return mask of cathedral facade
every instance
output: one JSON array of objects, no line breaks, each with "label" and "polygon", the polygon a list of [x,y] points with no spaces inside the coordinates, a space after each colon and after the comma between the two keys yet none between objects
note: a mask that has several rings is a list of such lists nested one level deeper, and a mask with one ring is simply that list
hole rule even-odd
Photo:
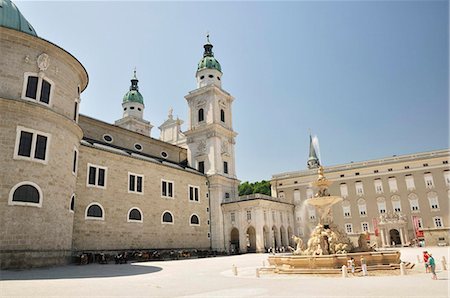
[{"label": "cathedral facade", "polygon": [[238,181],[235,174],[234,147],[236,134],[232,126],[232,109],[233,97],[221,87],[222,70],[212,51],[213,46],[208,39],[196,71],[197,87],[185,96],[189,110],[189,128],[184,133],[180,131],[181,120],[173,119],[172,112],[160,127],[161,139],[150,138],[153,125],[143,118],[145,104],[136,73],[132,76],[129,90],[122,99],[123,117],[112,124],[79,114],[80,98],[88,83],[88,74],[82,64],[67,51],[40,37],[10,0],[1,0],[0,45],[2,71],[0,73],[1,178],[0,189],[0,256],[2,269],[61,264],[68,262],[72,256],[84,251],[92,252],[149,249],[202,249],[225,250],[221,202],[223,198],[237,196]]}]

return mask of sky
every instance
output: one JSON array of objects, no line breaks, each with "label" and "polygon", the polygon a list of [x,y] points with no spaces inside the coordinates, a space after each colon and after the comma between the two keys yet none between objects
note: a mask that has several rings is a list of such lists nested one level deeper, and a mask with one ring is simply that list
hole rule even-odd
[{"label": "sky", "polygon": [[372,1],[200,2],[50,1],[14,1],[22,13],[33,26],[39,36],[60,46],[72,54],[84,65],[89,75],[89,85],[82,95],[80,113],[111,123],[122,117],[121,97],[128,91],[133,70],[136,66],[140,89],[145,101],[144,117],[154,125],[151,136],[159,139],[159,127],[167,118],[168,111],[172,106],[174,115],[185,121],[183,130],[187,130],[188,110],[184,96],[196,88],[195,74],[197,65],[202,56],[208,31],[215,55],[222,67],[222,88],[236,98],[233,104],[233,128],[238,134],[235,147],[237,176],[242,181],[268,180],[275,174],[306,169],[309,147],[309,134],[317,135],[320,143],[321,164],[327,166],[448,148],[449,142],[449,1],[423,1]]}]

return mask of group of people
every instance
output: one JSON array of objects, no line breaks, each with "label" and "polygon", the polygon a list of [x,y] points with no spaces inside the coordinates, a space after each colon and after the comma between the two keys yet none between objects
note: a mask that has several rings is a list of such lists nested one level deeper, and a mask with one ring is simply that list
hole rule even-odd
[{"label": "group of people", "polygon": [[437,278],[436,271],[435,273],[436,265],[435,260],[431,253],[426,252],[428,251],[423,251],[423,259],[425,266],[426,273],[432,273],[432,279],[436,280]]},{"label": "group of people", "polygon": [[[367,263],[364,257],[362,255],[360,258],[360,261],[362,273],[363,276],[368,276]],[[356,266],[355,261],[353,257],[351,257],[347,262],[348,267],[351,271],[352,275],[354,275]]]}]

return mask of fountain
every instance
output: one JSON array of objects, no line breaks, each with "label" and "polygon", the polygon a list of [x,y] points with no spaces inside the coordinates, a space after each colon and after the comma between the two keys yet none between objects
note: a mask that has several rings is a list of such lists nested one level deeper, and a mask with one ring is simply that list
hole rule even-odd
[{"label": "fountain", "polygon": [[306,200],[306,204],[315,207],[319,214],[319,222],[312,232],[305,249],[302,239],[296,236],[292,237],[296,244],[296,248],[291,248],[292,254],[279,255],[269,256],[269,262],[273,267],[275,273],[340,273],[343,265],[347,265],[348,259],[353,258],[357,267],[361,268],[361,256],[366,262],[369,270],[384,269],[399,269],[400,265],[400,253],[397,251],[376,251],[367,245],[367,237],[365,233],[361,234],[358,240],[358,247],[354,246],[352,242],[344,231],[333,222],[331,207],[334,205],[343,201],[342,197],[329,195],[328,189],[332,182],[326,179],[323,173],[323,167],[319,165],[317,181],[312,182],[312,186],[317,190],[316,194],[311,198]]}]

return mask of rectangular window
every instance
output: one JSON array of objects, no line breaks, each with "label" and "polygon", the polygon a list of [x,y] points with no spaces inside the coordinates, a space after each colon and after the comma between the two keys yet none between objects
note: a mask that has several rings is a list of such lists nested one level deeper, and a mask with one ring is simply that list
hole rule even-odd
[{"label": "rectangular window", "polygon": [[348,234],[353,233],[352,223],[351,225],[351,223],[347,223],[346,225],[345,223],[345,230]]},{"label": "rectangular window", "polygon": [[51,87],[50,83],[45,80],[42,80],[42,86],[41,90],[40,101],[45,103],[48,104],[50,99],[50,95]]},{"label": "rectangular window", "polygon": [[38,82],[38,77],[34,76],[29,76],[27,81],[26,92],[25,96],[28,98],[35,99],[36,99],[37,90]]},{"label": "rectangular window", "polygon": [[397,192],[398,190],[397,181],[395,177],[389,177],[388,182],[390,190],[390,192]]},{"label": "rectangular window", "polygon": [[348,197],[348,189],[346,184],[344,183],[343,182],[340,186],[341,197],[342,196],[344,198]]},{"label": "rectangular window", "polygon": [[78,152],[76,148],[74,148],[73,159],[72,173],[75,174],[77,173],[77,168],[78,160],[77,162],[78,156]]},{"label": "rectangular window", "polygon": [[20,139],[19,146],[18,155],[22,156],[31,157],[31,149],[32,145],[33,133],[22,131],[20,135]]},{"label": "rectangular window", "polygon": [[77,122],[78,110],[78,103],[79,102],[75,101],[74,110],[74,115],[73,120]]},{"label": "rectangular window", "polygon": [[423,227],[423,223],[422,218],[418,218],[417,221],[417,225],[419,229],[422,229]]},{"label": "rectangular window", "polygon": [[48,134],[36,131],[35,130],[22,127],[17,127],[16,146],[14,153],[14,159],[24,159],[46,163],[48,156],[48,150],[50,138],[50,135]]},{"label": "rectangular window", "polygon": [[102,188],[106,188],[106,174],[107,168],[105,167],[100,166],[96,165],[88,164],[88,170],[87,185],[89,186]]},{"label": "rectangular window", "polygon": [[235,220],[235,214],[233,211],[230,215],[231,219],[231,223],[232,221],[234,224]]},{"label": "rectangular window", "polygon": [[410,191],[415,190],[415,188],[414,177],[411,175],[406,175],[405,178],[406,185],[408,190]]},{"label": "rectangular window", "polygon": [[204,161],[200,161],[199,163],[198,161],[198,171],[202,173],[205,173]]},{"label": "rectangular window", "polygon": [[198,202],[199,200],[199,187],[195,186],[189,186],[189,199],[190,201],[194,201]]},{"label": "rectangular window", "polygon": [[169,198],[173,198],[173,182],[171,181],[162,180],[162,189],[161,196],[164,197]]},{"label": "rectangular window", "polygon": [[299,203],[300,203],[301,199],[300,190],[294,190],[294,202]]},{"label": "rectangular window", "polygon": [[443,226],[442,218],[440,217],[434,217],[434,223],[436,228],[439,228]]},{"label": "rectangular window", "polygon": [[360,196],[362,196],[364,194],[363,185],[361,181],[357,181],[356,183],[355,181],[356,194]]},{"label": "rectangular window", "polygon": [[382,180],[380,179],[375,179],[374,182],[375,192],[378,194],[382,194],[383,192]]},{"label": "rectangular window", "polygon": [[369,224],[367,222],[363,222],[362,224],[361,222],[362,231],[364,232],[368,232],[369,230]]},{"label": "rectangular window", "polygon": [[450,187],[450,171],[448,170],[446,170],[443,172],[444,176],[445,183],[447,187]]},{"label": "rectangular window", "polygon": [[247,212],[247,220],[251,220],[252,218],[251,211],[249,210],[247,210],[246,214]]},{"label": "rectangular window", "polygon": [[128,180],[129,183],[128,188],[128,192],[131,193],[137,193],[142,194],[143,192],[143,178],[144,176],[142,175],[131,173],[129,171],[128,176],[129,177]]},{"label": "rectangular window", "polygon": [[46,151],[47,143],[47,137],[43,136],[38,134],[36,139],[36,143],[35,154],[34,153],[35,158],[42,160],[45,160]]},{"label": "rectangular window", "polygon": [[434,186],[434,184],[433,177],[431,173],[425,173],[424,178],[426,187],[429,188],[433,188]]},{"label": "rectangular window", "polygon": [[224,173],[227,174],[228,174],[228,162],[224,161],[223,163],[224,169]]},{"label": "rectangular window", "polygon": [[22,93],[22,98],[25,99],[38,100],[38,102],[47,104],[48,105],[50,101],[52,90],[52,85],[51,81],[44,77],[44,78],[40,77],[35,74],[25,73],[23,90]]}]

